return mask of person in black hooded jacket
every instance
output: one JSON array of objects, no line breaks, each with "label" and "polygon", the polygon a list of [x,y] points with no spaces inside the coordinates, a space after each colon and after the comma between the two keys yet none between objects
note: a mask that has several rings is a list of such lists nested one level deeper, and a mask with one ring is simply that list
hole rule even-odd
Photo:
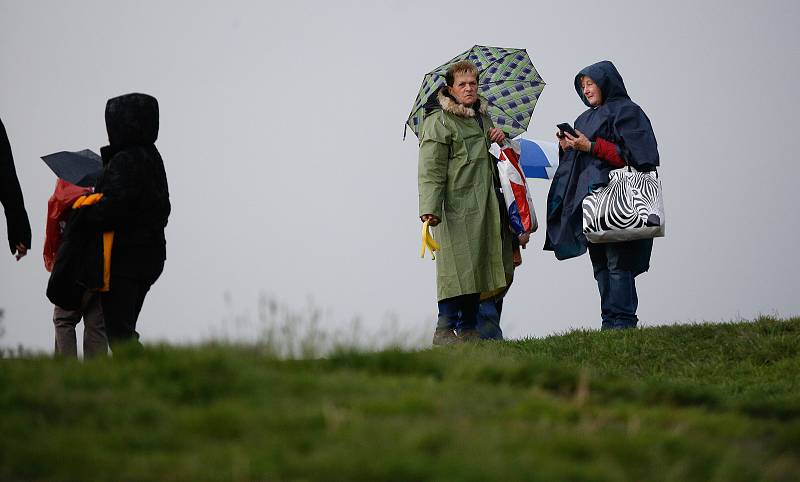
[{"label": "person in black hooded jacket", "polygon": [[158,136],[159,120],[158,102],[155,98],[145,94],[133,93],[110,99],[106,104],[105,116],[109,145],[101,149],[104,171],[95,188],[95,192],[102,193],[103,197],[98,203],[83,208],[85,228],[103,232],[114,231],[110,273],[110,291],[102,293],[101,300],[109,343],[112,348],[121,342],[134,340],[138,343],[136,323],[146,295],[163,270],[166,257],[165,229],[171,209],[167,180],[162,157],[154,144]]},{"label": "person in black hooded jacket", "polygon": [[16,255],[17,260],[25,256],[31,245],[31,230],[28,217],[24,205],[23,195],[16,172],[11,149],[4,125],[0,119],[0,202],[4,208],[7,224],[9,246],[12,254]]},{"label": "person in black hooded jacket", "polygon": [[640,171],[653,171],[660,164],[656,139],[649,119],[641,108],[630,99],[620,74],[611,62],[603,61],[584,68],[575,76],[575,89],[588,108],[576,120],[574,125],[577,137],[564,133],[557,133],[560,146],[559,164],[548,194],[545,250],[553,250],[558,260],[581,256],[588,248],[601,298],[602,329],[622,329],[635,327],[638,321],[636,314],[638,304],[635,277],[648,270],[653,243],[653,239],[597,244],[589,244],[583,233],[582,216],[582,202],[592,189],[609,183],[609,170],[629,165]]}]

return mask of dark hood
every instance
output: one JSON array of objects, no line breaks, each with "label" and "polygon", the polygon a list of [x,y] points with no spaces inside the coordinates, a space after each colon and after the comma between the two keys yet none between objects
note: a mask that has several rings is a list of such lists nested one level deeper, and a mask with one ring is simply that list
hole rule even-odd
[{"label": "dark hood", "polygon": [[581,77],[586,76],[590,77],[598,86],[601,90],[603,103],[609,100],[614,99],[622,98],[630,100],[622,78],[613,63],[609,61],[601,61],[583,69],[576,75],[574,83],[577,93],[587,107],[592,107],[583,94],[583,90],[581,86]]},{"label": "dark hood", "polygon": [[159,122],[159,112],[157,99],[146,94],[132,93],[109,99],[106,105],[105,120],[110,144],[113,148],[131,145],[149,145],[154,144],[158,136]]}]

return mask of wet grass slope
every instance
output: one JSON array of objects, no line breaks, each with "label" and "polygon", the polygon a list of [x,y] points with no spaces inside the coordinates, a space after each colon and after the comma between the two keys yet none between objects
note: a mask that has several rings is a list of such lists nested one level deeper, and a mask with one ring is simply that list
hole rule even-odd
[{"label": "wet grass slope", "polygon": [[800,476],[800,318],[781,320],[765,318],[748,323],[674,326],[615,333],[578,331],[543,339],[481,343],[415,352],[389,350],[371,354],[342,350],[323,360],[281,360],[256,347],[210,346],[193,348],[151,347],[142,353],[122,353],[112,360],[78,363],[41,358],[0,360],[0,480],[705,480],[798,480]]}]

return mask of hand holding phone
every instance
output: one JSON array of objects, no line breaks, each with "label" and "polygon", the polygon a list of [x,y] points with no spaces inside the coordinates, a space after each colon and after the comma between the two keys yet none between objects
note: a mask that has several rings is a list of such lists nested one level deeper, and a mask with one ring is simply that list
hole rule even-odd
[{"label": "hand holding phone", "polygon": [[578,135],[576,131],[572,128],[570,124],[566,123],[562,123],[557,125],[557,127],[562,133],[567,133],[574,137],[578,137]]}]

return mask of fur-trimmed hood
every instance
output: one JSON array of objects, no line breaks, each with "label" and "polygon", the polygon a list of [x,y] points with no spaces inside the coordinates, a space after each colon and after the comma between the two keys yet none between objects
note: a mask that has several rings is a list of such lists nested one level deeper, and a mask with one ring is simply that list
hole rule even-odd
[{"label": "fur-trimmed hood", "polygon": [[482,114],[487,114],[488,102],[479,96],[475,104],[471,107],[467,107],[457,102],[448,92],[446,85],[435,94],[435,101],[433,94],[424,107],[427,112],[440,108],[447,112],[463,117],[468,118],[475,117],[475,107]]}]

